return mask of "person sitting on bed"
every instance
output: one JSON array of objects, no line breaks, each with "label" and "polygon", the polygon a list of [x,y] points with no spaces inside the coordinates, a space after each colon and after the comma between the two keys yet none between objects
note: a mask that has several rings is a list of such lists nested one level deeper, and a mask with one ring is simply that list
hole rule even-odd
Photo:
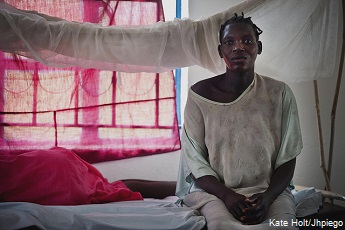
[{"label": "person sitting on bed", "polygon": [[189,90],[187,102],[185,109],[182,137],[182,146],[181,161],[176,193],[181,199],[181,204],[199,210],[206,220],[208,229],[247,229],[252,225],[253,229],[267,229],[271,221],[289,221],[280,223],[293,227],[290,221],[295,219],[295,203],[289,187],[290,182],[293,176],[297,155],[301,152],[302,142],[296,101],[291,90],[285,83],[254,73],[254,64],[258,54],[262,53],[262,44],[259,40],[259,35],[263,32],[252,22],[251,17],[245,18],[243,14],[231,18],[222,25],[219,34],[220,43],[218,47],[219,54],[226,64],[226,73],[197,82]]}]

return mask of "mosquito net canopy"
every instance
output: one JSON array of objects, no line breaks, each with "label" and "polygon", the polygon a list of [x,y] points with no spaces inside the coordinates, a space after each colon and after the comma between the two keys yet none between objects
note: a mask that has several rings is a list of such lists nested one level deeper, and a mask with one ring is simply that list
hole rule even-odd
[{"label": "mosquito net canopy", "polygon": [[75,66],[127,72],[161,72],[187,66],[198,65],[218,74],[225,72],[225,66],[217,51],[218,42],[218,32],[221,24],[236,13],[244,13],[246,17],[250,16],[256,25],[264,31],[260,38],[263,44],[263,52],[258,58],[256,64],[256,72],[290,82],[305,81],[332,76],[337,69],[342,35],[342,23],[341,0],[248,0],[227,9],[214,15],[197,20],[185,19],[180,19],[143,26],[126,27],[122,26],[104,26],[88,23],[80,23],[44,15],[37,12],[20,10],[0,1],[0,50],[17,54],[35,59],[46,65],[58,67]]}]

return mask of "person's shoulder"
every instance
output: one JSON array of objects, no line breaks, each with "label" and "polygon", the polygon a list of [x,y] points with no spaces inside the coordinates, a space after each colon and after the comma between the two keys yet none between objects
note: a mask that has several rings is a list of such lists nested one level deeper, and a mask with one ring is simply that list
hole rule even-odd
[{"label": "person's shoulder", "polygon": [[216,77],[213,77],[201,80],[197,82],[193,85],[191,86],[191,90],[195,93],[201,96],[206,97],[206,96],[209,92],[211,87],[213,86],[215,81],[216,81],[219,76],[214,76]]},{"label": "person's shoulder", "polygon": [[268,85],[277,87],[280,86],[280,87],[285,88],[287,86],[286,83],[280,80],[267,76],[256,74],[257,75],[257,79],[256,80]]},{"label": "person's shoulder", "polygon": [[263,81],[275,83],[280,84],[286,84],[282,81],[272,77],[259,74],[255,74],[257,75],[257,78],[259,78],[263,80]]},{"label": "person's shoulder", "polygon": [[267,86],[268,85],[270,86],[266,88],[268,88],[273,89],[271,90],[282,94],[285,99],[293,98],[295,101],[295,96],[290,86],[286,83],[282,81],[275,79],[271,77],[264,76],[260,76],[261,79],[266,82]]}]

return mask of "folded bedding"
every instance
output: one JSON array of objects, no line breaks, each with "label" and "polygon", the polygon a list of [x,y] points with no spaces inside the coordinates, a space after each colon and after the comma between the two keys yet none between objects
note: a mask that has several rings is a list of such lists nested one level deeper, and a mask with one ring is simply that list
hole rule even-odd
[{"label": "folded bedding", "polygon": [[118,181],[111,183],[94,167],[80,158],[72,151],[64,148],[63,148],[55,147],[48,150],[39,150],[27,152],[19,155],[0,155],[0,173],[1,177],[0,184],[0,201],[7,202],[15,201],[18,202],[28,202],[45,205],[73,205],[114,202],[119,201],[141,200],[143,199],[140,193],[131,191],[122,181]]}]

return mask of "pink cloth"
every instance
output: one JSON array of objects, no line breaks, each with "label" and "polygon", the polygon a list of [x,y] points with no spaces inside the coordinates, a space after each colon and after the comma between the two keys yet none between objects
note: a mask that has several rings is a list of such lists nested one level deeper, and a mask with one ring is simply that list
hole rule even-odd
[{"label": "pink cloth", "polygon": [[[99,66],[89,69],[76,67],[46,66],[47,62],[41,63],[29,58],[24,58],[0,51],[0,153],[5,151],[14,155],[33,150],[46,149],[56,146],[71,149],[88,163],[94,163],[170,152],[180,149],[179,129],[176,113],[176,93],[173,72],[157,73],[136,72],[132,73],[117,72]],[[24,1],[12,0],[5,0],[9,5],[0,3],[0,11],[10,17],[10,21],[30,21],[32,26],[37,25],[45,34],[59,40],[66,51],[74,51],[72,43],[78,47],[83,44],[87,46],[82,52],[90,53],[89,49],[94,45],[88,42],[65,43],[67,38],[76,37],[85,39],[94,37],[86,31],[99,26],[141,26],[153,24],[159,21],[164,21],[164,12],[161,0],[114,1],[76,0],[54,0],[50,5],[47,0]],[[82,34],[66,35],[56,35],[51,28],[36,23],[41,22],[51,22],[60,34],[68,21],[62,21],[60,26],[52,17],[73,21],[74,25],[79,25],[84,29],[67,29]],[[102,32],[105,40],[95,37],[101,46],[111,43],[116,47],[120,47],[121,53],[142,53],[148,47],[138,46],[137,50],[125,48]],[[41,49],[40,53],[46,58],[58,59],[65,63],[60,54],[54,54],[50,51],[45,52]],[[48,41],[36,30],[23,26],[35,37]],[[1,32],[0,38],[9,37],[11,33]],[[22,46],[15,42],[15,48]],[[124,35],[124,40],[131,40]],[[37,46],[30,44],[30,49]],[[16,20],[17,16],[25,18]],[[112,65],[106,57],[106,62]],[[6,45],[0,42],[1,47]]]},{"label": "pink cloth", "polygon": [[119,201],[138,200],[143,199],[140,193],[131,191],[122,181],[117,181],[110,184],[97,169],[80,158],[72,151],[62,148],[56,147],[48,150],[37,150],[18,155],[0,155],[0,201],[15,201],[30,202],[45,205],[73,205],[97,203],[103,203]]}]

